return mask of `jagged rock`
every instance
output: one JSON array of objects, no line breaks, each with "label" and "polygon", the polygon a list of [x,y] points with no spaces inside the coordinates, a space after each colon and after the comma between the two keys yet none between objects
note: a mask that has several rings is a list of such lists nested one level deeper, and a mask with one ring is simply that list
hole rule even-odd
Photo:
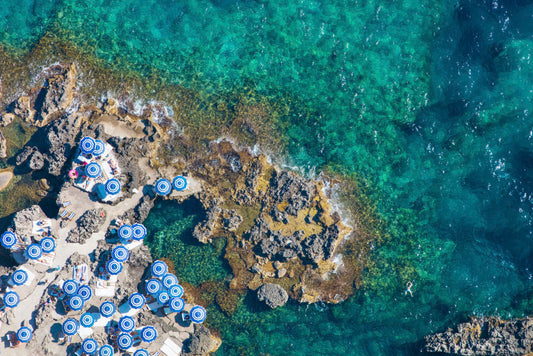
[{"label": "jagged rock", "polygon": [[337,239],[339,235],[339,229],[337,225],[332,225],[319,234],[314,234],[308,237],[303,241],[302,246],[302,258],[316,262],[324,259],[328,259],[331,257],[336,246]]},{"label": "jagged rock", "polygon": [[258,245],[257,246],[256,251],[259,255],[267,257],[270,259],[279,252],[281,247],[280,244],[272,239],[262,239]]},{"label": "jagged rock", "polygon": [[284,268],[282,268],[277,271],[277,278],[282,278],[287,274],[287,270]]},{"label": "jagged rock", "polygon": [[92,209],[86,211],[76,222],[76,227],[70,231],[68,236],[66,240],[69,242],[76,243],[84,244],[86,239],[90,238],[92,234],[97,231],[99,227],[105,220],[105,214],[103,217],[104,209]]},{"label": "jagged rock", "polygon": [[261,173],[263,168],[263,164],[258,160],[254,160],[250,166],[246,173],[245,183],[246,187],[250,188],[253,190],[255,190],[257,186],[258,180],[258,178]]},{"label": "jagged rock", "polygon": [[33,225],[33,221],[38,221],[47,218],[45,214],[39,205],[34,205],[29,208],[20,211],[15,214],[12,221],[12,226],[14,231],[18,237],[29,242],[34,235],[32,232]]},{"label": "jagged rock", "polygon": [[243,220],[243,218],[233,209],[227,210],[229,209],[224,209],[222,213],[222,221],[225,229],[229,231],[235,231],[239,227]]},{"label": "jagged rock", "polygon": [[36,111],[32,107],[32,99],[28,96],[22,96],[14,102],[13,109],[13,113],[21,118],[27,122],[33,123]]},{"label": "jagged rock", "polygon": [[223,211],[223,209],[218,206],[214,206],[207,209],[206,215],[206,219],[202,222],[195,226],[195,228],[193,232],[193,236],[199,241],[203,243],[207,243],[215,231],[216,231],[217,223]]},{"label": "jagged rock", "polygon": [[315,193],[315,187],[312,181],[308,181],[303,178],[291,173],[284,171],[279,173],[275,170],[270,182],[270,187],[267,194],[277,203],[287,202],[288,204],[285,210],[286,213],[292,215],[297,215],[301,209],[308,207]]},{"label": "jagged rock", "polygon": [[118,113],[118,104],[116,100],[112,98],[108,98],[104,104],[103,109],[105,112],[111,115],[117,115]]},{"label": "jagged rock", "polygon": [[270,214],[271,218],[272,217],[274,221],[279,222],[288,220],[287,219],[287,214],[285,211],[281,211],[277,206],[275,206],[271,209]]},{"label": "jagged rock", "polygon": [[5,137],[3,135],[1,131],[0,132],[0,158],[4,158],[7,157],[7,141]]},{"label": "jagged rock", "polygon": [[44,126],[54,119],[60,117],[71,103],[74,96],[74,91],[76,83],[75,79],[77,71],[74,63],[67,66],[59,65],[50,68],[55,74],[48,78],[43,89],[39,93],[35,104],[35,108],[39,113],[39,119],[35,124],[39,126]]},{"label": "jagged rock", "polygon": [[13,113],[2,113],[0,116],[0,127],[3,127],[8,125],[14,120],[15,116]]},{"label": "jagged rock", "polygon": [[[146,136],[141,139],[129,138],[111,137],[107,142],[112,145],[115,151],[118,164],[121,169],[123,175],[127,176],[125,188],[127,192],[147,184],[148,178],[145,172],[139,168],[139,157],[147,157],[151,155],[151,150],[150,141],[152,136]],[[95,128],[95,130],[100,130],[101,128]]]},{"label": "jagged rock", "polygon": [[266,283],[258,288],[257,293],[257,297],[259,301],[264,302],[268,306],[273,309],[277,307],[282,306],[287,302],[288,298],[288,294],[280,285],[271,283]]},{"label": "jagged rock", "polygon": [[267,222],[261,217],[257,217],[259,218],[256,218],[255,223],[249,231],[244,234],[244,236],[247,240],[252,242],[255,243],[259,241],[264,238],[264,237],[269,230],[269,226]]},{"label": "jagged rock", "polygon": [[181,354],[188,355],[206,355],[211,351],[213,343],[211,337],[210,330],[201,324],[194,324],[194,332],[188,340],[184,344],[184,348]]},{"label": "jagged rock", "polygon": [[533,351],[533,318],[530,317],[521,319],[511,320],[502,320],[494,317],[482,318],[472,317],[470,321],[458,325],[455,331],[449,329],[445,332],[427,336],[425,339],[425,351],[458,355],[522,355],[527,354]]}]

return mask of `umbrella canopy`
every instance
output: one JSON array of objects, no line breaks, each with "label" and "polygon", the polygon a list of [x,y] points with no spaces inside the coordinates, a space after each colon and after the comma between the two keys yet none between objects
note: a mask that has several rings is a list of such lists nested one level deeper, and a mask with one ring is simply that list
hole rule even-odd
[{"label": "umbrella canopy", "polygon": [[139,293],[133,293],[129,298],[128,302],[131,308],[135,309],[139,309],[143,307],[146,301],[143,295]]},{"label": "umbrella canopy", "polygon": [[3,298],[3,302],[6,307],[14,308],[15,307],[19,304],[20,299],[18,294],[16,292],[10,291],[6,293]]},{"label": "umbrella canopy", "polygon": [[89,339],[85,339],[82,343],[82,348],[83,352],[89,355],[93,355],[97,351],[98,347],[97,341],[92,338],[87,338]]},{"label": "umbrella canopy", "polygon": [[118,233],[119,237],[122,239],[128,240],[132,238],[133,234],[133,231],[131,226],[129,225],[123,225],[119,228]]},{"label": "umbrella canopy", "polygon": [[71,336],[76,334],[79,328],[79,324],[78,323],[75,319],[70,318],[64,321],[62,327],[64,334]]},{"label": "umbrella canopy", "polygon": [[182,296],[184,291],[182,286],[178,284],[171,286],[168,290],[168,292],[171,298],[177,297],[181,297]]},{"label": "umbrella canopy", "polygon": [[107,345],[103,345],[99,350],[98,356],[112,356],[114,355],[114,351],[112,346],[105,344]]},{"label": "umbrella canopy", "polygon": [[165,275],[167,273],[168,269],[168,268],[165,262],[158,260],[152,264],[151,271],[152,275],[156,277],[161,277]]},{"label": "umbrella canopy", "polygon": [[72,279],[68,279],[70,280],[65,281],[62,288],[63,292],[67,295],[73,295],[77,293],[78,289],[78,282]]},{"label": "umbrella canopy", "polygon": [[167,289],[173,286],[178,284],[178,280],[176,276],[174,274],[168,273],[163,277],[162,282],[165,288],[167,288]]},{"label": "umbrella canopy", "polygon": [[92,292],[91,288],[87,285],[84,285],[80,286],[77,292],[77,293],[84,301],[88,301],[92,296]]},{"label": "umbrella canopy", "polygon": [[98,163],[94,162],[91,162],[85,166],[85,171],[86,175],[90,178],[96,178],[100,177],[101,173],[102,172],[101,167]]},{"label": "umbrella canopy", "polygon": [[135,322],[133,318],[129,316],[124,316],[120,318],[119,323],[119,327],[122,332],[128,332],[132,331],[135,327]]},{"label": "umbrella canopy", "polygon": [[30,341],[32,337],[32,331],[30,328],[26,327],[22,327],[18,329],[17,334],[17,339],[21,342],[26,343]]},{"label": "umbrella canopy", "polygon": [[121,190],[121,185],[119,181],[117,179],[113,178],[114,179],[109,179],[105,184],[105,191],[109,194],[114,195],[118,194]]},{"label": "umbrella canopy", "polygon": [[152,326],[147,326],[143,328],[141,332],[141,339],[145,342],[149,342],[149,343],[153,341],[157,338],[157,333],[156,329]]},{"label": "umbrella canopy", "polygon": [[187,181],[185,177],[181,176],[176,176],[173,180],[172,184],[174,189],[178,191],[182,191],[186,189],[187,185]]},{"label": "umbrella canopy", "polygon": [[94,317],[91,313],[84,313],[80,318],[80,323],[83,327],[87,327],[88,328],[93,326],[95,322],[95,318]]},{"label": "umbrella canopy", "polygon": [[102,155],[105,151],[105,147],[104,143],[100,140],[95,140],[95,146],[93,151],[92,152],[93,155],[98,156]]},{"label": "umbrella canopy", "polygon": [[134,240],[143,240],[147,233],[147,231],[146,227],[142,224],[135,223],[137,224],[132,225],[132,230],[133,236],[132,236]]},{"label": "umbrella canopy", "polygon": [[114,275],[118,275],[122,270],[122,264],[119,262],[113,259],[110,259],[106,264],[106,269],[109,274]]},{"label": "umbrella canopy", "polygon": [[174,312],[180,312],[184,309],[185,305],[185,303],[183,299],[179,297],[175,297],[171,299],[170,298],[169,305],[170,309]]},{"label": "umbrella canopy", "polygon": [[129,252],[127,248],[121,245],[113,248],[112,253],[112,258],[120,262],[126,262],[129,257]]},{"label": "umbrella canopy", "polygon": [[125,350],[129,349],[133,345],[133,341],[134,341],[132,336],[126,333],[121,333],[118,337],[117,342],[120,349]]},{"label": "umbrella canopy", "polygon": [[80,296],[76,295],[72,296],[71,296],[68,301],[68,304],[71,309],[75,311],[78,311],[82,309],[84,305],[84,301],[83,300]]},{"label": "umbrella canopy", "polygon": [[32,243],[34,244],[31,244],[27,247],[26,252],[27,257],[33,260],[39,259],[42,255],[42,250],[40,245],[38,244]]},{"label": "umbrella canopy", "polygon": [[86,136],[81,139],[79,145],[81,150],[85,153],[92,153],[95,148],[95,141],[93,138],[89,137]]},{"label": "umbrella canopy", "polygon": [[100,313],[101,313],[103,317],[110,317],[114,314],[116,310],[115,305],[111,302],[107,301],[102,303],[99,309],[100,309]]},{"label": "umbrella canopy", "polygon": [[160,304],[164,305],[168,302],[170,298],[168,293],[166,291],[162,291],[164,292],[159,293],[157,299]]},{"label": "umbrella canopy", "polygon": [[133,356],[150,356],[150,355],[147,350],[143,349],[139,349],[134,352]]},{"label": "umbrella canopy", "polygon": [[189,314],[190,315],[190,319],[195,323],[201,323],[205,320],[206,316],[206,310],[201,306],[194,306],[191,310]]},{"label": "umbrella canopy", "polygon": [[17,238],[14,232],[8,231],[6,232],[4,232],[1,237],[1,243],[4,248],[8,248],[9,249],[13,247],[17,242]]},{"label": "umbrella canopy", "polygon": [[16,270],[13,274],[11,278],[14,284],[19,286],[25,284],[28,279],[28,275],[26,271],[22,270]]},{"label": "umbrella canopy", "polygon": [[46,253],[50,253],[54,251],[56,246],[55,244],[55,240],[53,238],[49,237],[45,237],[40,241],[40,245],[43,252]]},{"label": "umbrella canopy", "polygon": [[162,285],[160,281],[156,279],[149,279],[145,286],[147,292],[152,295],[156,295],[161,291],[162,287]]},{"label": "umbrella canopy", "polygon": [[160,195],[166,195],[170,194],[172,190],[172,186],[169,180],[165,179],[159,179],[155,184],[155,192]]}]

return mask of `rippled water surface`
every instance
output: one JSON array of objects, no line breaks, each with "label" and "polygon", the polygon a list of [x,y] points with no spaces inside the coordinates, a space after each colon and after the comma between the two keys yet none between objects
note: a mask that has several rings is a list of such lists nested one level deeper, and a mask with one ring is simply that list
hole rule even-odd
[{"label": "rippled water surface", "polygon": [[[260,95],[291,100],[293,109],[283,118],[286,125],[282,133],[289,143],[287,160],[309,171],[329,166],[341,171],[354,172],[367,181],[379,211],[389,222],[390,241],[375,250],[363,290],[345,303],[330,307],[289,305],[269,313],[257,307],[250,297],[244,299],[235,316],[228,320],[212,307],[210,323],[221,330],[225,342],[218,354],[412,354],[418,351],[416,344],[425,334],[443,329],[473,313],[518,316],[531,312],[533,153],[532,145],[533,129],[533,6],[529,0],[488,1],[340,0],[326,1],[242,1],[98,0],[22,1],[0,7],[0,40],[12,50],[26,50],[49,30],[77,46],[94,48],[97,55],[119,69],[148,73],[154,69],[169,81],[209,92],[236,90],[246,84],[254,87]],[[176,214],[185,220],[174,227],[159,209],[148,218],[153,234],[181,234],[195,217]],[[186,247],[181,239],[175,252],[214,258],[220,253]],[[208,276],[192,271],[181,279],[224,278],[215,268]],[[402,293],[407,280],[414,280],[413,297]]]}]

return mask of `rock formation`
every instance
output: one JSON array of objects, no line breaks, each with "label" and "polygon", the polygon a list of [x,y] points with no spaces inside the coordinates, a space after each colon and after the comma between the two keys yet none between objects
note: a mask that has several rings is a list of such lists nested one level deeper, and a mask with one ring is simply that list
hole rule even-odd
[{"label": "rock formation", "polygon": [[68,242],[77,243],[83,244],[93,233],[97,231],[100,226],[105,220],[104,210],[100,209],[92,209],[85,212],[76,222],[76,227],[69,232],[67,239]]},{"label": "rock formation", "polygon": [[32,233],[33,221],[36,221],[47,218],[45,214],[42,210],[39,205],[34,205],[29,208],[20,211],[15,214],[12,221],[12,227],[17,236],[21,239],[31,242],[31,237],[36,235]]},{"label": "rock formation", "polygon": [[264,302],[268,306],[273,309],[277,307],[283,306],[288,300],[288,294],[280,285],[271,283],[266,283],[257,289],[257,297],[259,301]]}]

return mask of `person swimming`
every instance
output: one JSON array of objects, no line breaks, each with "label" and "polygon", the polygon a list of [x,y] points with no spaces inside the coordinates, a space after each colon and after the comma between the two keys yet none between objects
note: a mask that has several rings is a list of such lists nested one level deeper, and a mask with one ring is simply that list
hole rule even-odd
[{"label": "person swimming", "polygon": [[410,280],[406,285],[406,289],[404,293],[405,294],[406,294],[407,296],[408,292],[411,297],[413,296],[411,289],[413,285],[413,284]]}]

